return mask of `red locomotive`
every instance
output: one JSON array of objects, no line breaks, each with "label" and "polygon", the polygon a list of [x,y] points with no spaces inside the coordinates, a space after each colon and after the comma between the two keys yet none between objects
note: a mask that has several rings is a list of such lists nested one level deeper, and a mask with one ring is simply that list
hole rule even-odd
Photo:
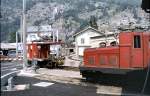
[{"label": "red locomotive", "polygon": [[[63,64],[63,60],[62,56],[56,53],[56,54],[54,53],[53,55],[52,53],[50,49],[51,49],[50,47],[54,45],[60,45],[64,43],[60,42],[38,42],[34,41],[32,42],[31,42],[27,44],[28,46],[28,52],[27,57],[30,64],[33,62],[31,61],[37,61],[38,66],[41,67],[55,67]],[[60,49],[59,50],[60,52]],[[57,56],[58,55],[60,56]]]},{"label": "red locomotive", "polygon": [[143,70],[148,68],[148,65],[150,65],[150,32],[121,32],[119,35],[119,44],[115,46],[109,46],[101,48],[91,48],[85,49],[84,54],[83,64],[80,67],[80,71],[83,76],[83,77],[87,77],[92,73],[100,73],[119,74],[123,74],[130,71],[137,70]]}]

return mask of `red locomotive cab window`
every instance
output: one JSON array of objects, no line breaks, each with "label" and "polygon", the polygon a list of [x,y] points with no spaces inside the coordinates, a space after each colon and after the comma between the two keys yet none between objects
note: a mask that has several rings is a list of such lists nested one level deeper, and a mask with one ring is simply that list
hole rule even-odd
[{"label": "red locomotive cab window", "polygon": [[93,65],[94,63],[94,57],[89,57],[88,60],[88,64]]},{"label": "red locomotive cab window", "polygon": [[134,48],[141,48],[141,39],[140,35],[135,35],[134,38]]}]

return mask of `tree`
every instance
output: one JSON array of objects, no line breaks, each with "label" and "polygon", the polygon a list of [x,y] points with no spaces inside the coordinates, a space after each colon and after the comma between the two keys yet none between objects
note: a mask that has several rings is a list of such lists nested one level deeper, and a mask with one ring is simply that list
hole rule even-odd
[{"label": "tree", "polygon": [[150,13],[150,5],[149,7],[150,1],[148,0],[142,0],[141,8],[145,11],[145,12]]},{"label": "tree", "polygon": [[[8,38],[9,36],[9,41],[8,39],[9,43],[13,43],[16,42],[16,32],[10,32]],[[19,33],[18,36],[18,41],[19,43],[21,39]]]},{"label": "tree", "polygon": [[95,16],[91,16],[90,18],[89,25],[94,28],[97,29],[98,29],[98,27]]}]

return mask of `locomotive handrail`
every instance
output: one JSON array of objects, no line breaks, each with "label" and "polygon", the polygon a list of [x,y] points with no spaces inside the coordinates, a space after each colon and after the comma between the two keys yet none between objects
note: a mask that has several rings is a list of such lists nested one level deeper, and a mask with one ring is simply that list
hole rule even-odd
[{"label": "locomotive handrail", "polygon": [[120,44],[117,46],[124,47],[131,47],[133,45],[129,44]]}]

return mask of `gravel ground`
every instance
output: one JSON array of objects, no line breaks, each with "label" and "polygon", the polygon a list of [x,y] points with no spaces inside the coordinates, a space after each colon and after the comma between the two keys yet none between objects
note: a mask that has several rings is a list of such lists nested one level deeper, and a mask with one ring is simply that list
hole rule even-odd
[{"label": "gravel ground", "polygon": [[82,76],[82,74],[81,76],[79,71],[72,71],[60,69],[51,69],[41,68],[36,71],[41,74],[51,75],[65,77],[76,78],[80,78],[81,80]]},{"label": "gravel ground", "polygon": [[77,60],[79,59],[73,58],[69,58],[69,56],[66,56],[65,59],[64,65],[62,66],[68,66],[75,67],[79,67],[81,61]]}]

